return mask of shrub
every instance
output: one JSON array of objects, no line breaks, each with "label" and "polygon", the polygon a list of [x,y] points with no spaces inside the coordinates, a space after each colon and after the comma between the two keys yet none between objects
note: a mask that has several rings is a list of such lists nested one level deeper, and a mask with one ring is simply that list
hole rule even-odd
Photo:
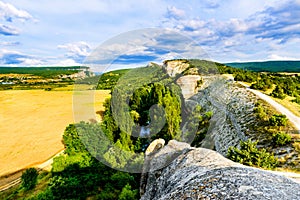
[{"label": "shrub", "polygon": [[54,199],[54,197],[51,190],[49,189],[45,189],[47,190],[43,191],[36,196],[37,197],[32,198],[32,200],[45,200]]},{"label": "shrub", "polygon": [[43,89],[46,91],[51,91],[53,89],[50,87]]},{"label": "shrub", "polygon": [[258,105],[259,106],[255,107],[253,111],[254,111],[255,114],[256,112],[257,117],[261,120],[265,120],[267,116],[267,115],[263,107],[264,106]]},{"label": "shrub", "polygon": [[274,114],[269,120],[269,124],[272,126],[286,126],[287,124],[288,119],[287,118],[285,115],[279,114]]},{"label": "shrub", "polygon": [[128,183],[122,190],[119,196],[119,199],[122,200],[128,200],[137,199],[138,194],[138,190],[132,190],[130,185]]},{"label": "shrub", "polygon": [[22,182],[22,186],[25,190],[29,190],[34,188],[36,184],[38,175],[38,171],[34,168],[30,168],[28,169],[22,174],[21,178]]},{"label": "shrub", "polygon": [[284,94],[284,91],[281,87],[277,85],[275,89],[274,89],[270,95],[271,96],[272,96],[276,98],[283,99],[287,96]]},{"label": "shrub", "polygon": [[257,142],[253,142],[250,140],[246,141],[241,141],[240,144],[240,149],[239,149],[235,147],[230,147],[228,150],[227,157],[232,160],[236,162],[250,166],[254,166],[261,167],[267,169],[272,169],[276,167],[278,163],[277,158],[275,158],[273,154],[266,152],[266,149],[257,149],[256,144],[257,146]]},{"label": "shrub", "polygon": [[291,137],[290,135],[283,132],[277,132],[279,133],[274,133],[272,136],[272,140],[275,145],[282,146],[290,142],[291,141]]},{"label": "shrub", "polygon": [[296,95],[295,99],[291,101],[296,103],[299,104],[300,104],[300,96],[298,96]]},{"label": "shrub", "polygon": [[296,142],[292,144],[294,145],[293,146],[295,150],[299,153],[300,153],[300,142]]}]

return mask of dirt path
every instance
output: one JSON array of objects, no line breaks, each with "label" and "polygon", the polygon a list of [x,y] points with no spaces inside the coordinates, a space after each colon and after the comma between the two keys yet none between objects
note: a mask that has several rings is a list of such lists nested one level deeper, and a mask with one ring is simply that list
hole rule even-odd
[{"label": "dirt path", "polygon": [[300,117],[298,117],[295,115],[290,111],[286,108],[272,99],[272,98],[267,95],[262,93],[262,92],[255,90],[249,88],[249,86],[240,82],[239,83],[247,88],[247,90],[251,91],[253,93],[263,100],[270,104],[271,105],[279,112],[287,116],[287,118],[291,121],[298,132],[300,133]]}]

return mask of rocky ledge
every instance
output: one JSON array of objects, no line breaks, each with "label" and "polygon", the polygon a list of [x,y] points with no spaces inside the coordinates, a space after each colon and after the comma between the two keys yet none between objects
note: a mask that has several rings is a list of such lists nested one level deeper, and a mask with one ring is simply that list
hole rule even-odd
[{"label": "rocky ledge", "polygon": [[172,140],[167,145],[146,157],[147,163],[146,187],[141,189],[142,193],[142,200],[154,199],[158,200],[173,199],[260,199],[299,199],[300,195],[300,185],[291,179],[263,170],[244,166],[233,162],[227,159],[220,154],[214,151],[202,148],[192,148],[187,143],[183,143]]}]

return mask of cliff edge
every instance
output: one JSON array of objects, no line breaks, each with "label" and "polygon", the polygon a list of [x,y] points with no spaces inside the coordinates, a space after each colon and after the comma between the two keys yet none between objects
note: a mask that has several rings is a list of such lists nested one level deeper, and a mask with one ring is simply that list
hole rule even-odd
[{"label": "cliff edge", "polygon": [[192,148],[187,143],[183,143],[172,140],[166,146],[147,157],[147,172],[145,188],[142,188],[141,200],[156,199],[156,200],[175,199],[281,199],[299,199],[300,195],[300,185],[291,179],[267,171],[249,167],[233,162],[227,159],[220,154],[214,151],[202,148]]}]

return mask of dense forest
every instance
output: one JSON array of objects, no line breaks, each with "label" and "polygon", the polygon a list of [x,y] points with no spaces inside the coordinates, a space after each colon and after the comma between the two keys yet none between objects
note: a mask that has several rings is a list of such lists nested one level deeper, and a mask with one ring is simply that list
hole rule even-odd
[{"label": "dense forest", "polygon": [[58,75],[68,75],[73,74],[78,72],[78,71],[83,69],[83,67],[79,66],[76,66],[72,67],[0,67],[0,74],[27,74],[44,77],[45,78],[49,78],[54,77]]},{"label": "dense forest", "polygon": [[300,61],[266,61],[264,62],[254,62],[234,63],[226,63],[225,65],[231,66],[231,67],[254,71],[259,72],[300,72]]}]

